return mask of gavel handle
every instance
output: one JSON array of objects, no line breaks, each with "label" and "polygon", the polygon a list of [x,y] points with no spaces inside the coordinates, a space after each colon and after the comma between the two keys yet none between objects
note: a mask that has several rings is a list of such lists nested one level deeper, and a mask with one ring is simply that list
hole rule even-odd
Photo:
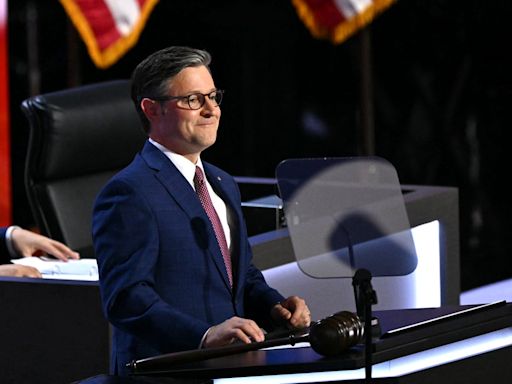
[{"label": "gavel handle", "polygon": [[297,336],[292,334],[287,337],[273,339],[260,342],[254,342],[246,344],[233,344],[220,347],[200,349],[166,354],[139,360],[133,361],[127,365],[133,374],[154,373],[166,371],[172,365],[189,363],[251,351],[278,346],[287,345],[295,345],[296,343],[309,341],[309,335]]}]

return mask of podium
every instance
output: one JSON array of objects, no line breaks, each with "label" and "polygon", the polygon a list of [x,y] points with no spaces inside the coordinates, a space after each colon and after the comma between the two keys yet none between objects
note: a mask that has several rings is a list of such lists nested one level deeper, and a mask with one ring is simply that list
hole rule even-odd
[{"label": "podium", "polygon": [[[380,319],[383,335],[374,342],[373,360],[373,382],[384,383],[507,383],[512,375],[512,304],[501,302],[482,306],[451,306],[427,309],[376,311],[375,316]],[[352,383],[364,383],[364,350],[357,345],[338,357],[323,357],[307,346],[296,348],[282,348],[253,351],[174,366],[152,372],[142,372],[131,377],[136,383],[138,378],[144,382],[156,382],[165,378],[185,382],[240,383],[302,383],[311,382]]]},{"label": "podium", "polygon": [[0,277],[0,300],[1,304],[0,319],[0,383],[66,384],[81,378],[108,372],[110,349],[109,341],[110,335],[110,328],[102,313],[98,282],[6,277]]}]

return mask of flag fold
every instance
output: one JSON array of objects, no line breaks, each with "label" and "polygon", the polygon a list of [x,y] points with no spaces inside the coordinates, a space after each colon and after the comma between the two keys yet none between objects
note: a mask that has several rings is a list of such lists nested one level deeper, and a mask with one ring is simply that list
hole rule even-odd
[{"label": "flag fold", "polygon": [[380,13],[391,5],[397,0],[291,0],[299,17],[309,30],[314,37],[320,39],[327,39],[336,44],[340,44],[371,22]]},{"label": "flag fold", "polygon": [[150,15],[158,0],[59,0],[85,43],[91,58],[98,68],[107,68],[116,62],[131,48],[135,45]]}]

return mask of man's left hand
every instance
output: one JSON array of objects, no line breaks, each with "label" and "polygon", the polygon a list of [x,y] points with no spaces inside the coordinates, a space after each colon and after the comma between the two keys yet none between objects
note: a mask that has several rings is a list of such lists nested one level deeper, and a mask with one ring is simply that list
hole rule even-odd
[{"label": "man's left hand", "polygon": [[66,261],[70,259],[79,259],[80,255],[76,252],[72,250],[64,244],[60,242],[39,234],[17,227],[12,231],[11,238],[15,249],[22,257],[29,257],[34,255],[38,252],[49,255],[61,260]]},{"label": "man's left hand", "polygon": [[293,329],[301,329],[309,326],[311,322],[311,313],[305,302],[305,300],[297,296],[291,296],[276,305],[271,309],[271,316],[273,320],[279,323],[285,322],[287,326]]}]

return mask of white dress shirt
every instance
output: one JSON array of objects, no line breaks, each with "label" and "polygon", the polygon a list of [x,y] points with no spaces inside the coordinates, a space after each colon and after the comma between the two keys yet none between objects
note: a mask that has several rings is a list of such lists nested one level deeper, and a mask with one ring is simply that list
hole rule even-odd
[{"label": "white dress shirt", "polygon": [[6,244],[9,254],[12,258],[19,257],[15,249],[12,238],[12,232],[14,229],[21,228],[18,226],[9,226],[6,231],[5,236],[5,240]]}]

